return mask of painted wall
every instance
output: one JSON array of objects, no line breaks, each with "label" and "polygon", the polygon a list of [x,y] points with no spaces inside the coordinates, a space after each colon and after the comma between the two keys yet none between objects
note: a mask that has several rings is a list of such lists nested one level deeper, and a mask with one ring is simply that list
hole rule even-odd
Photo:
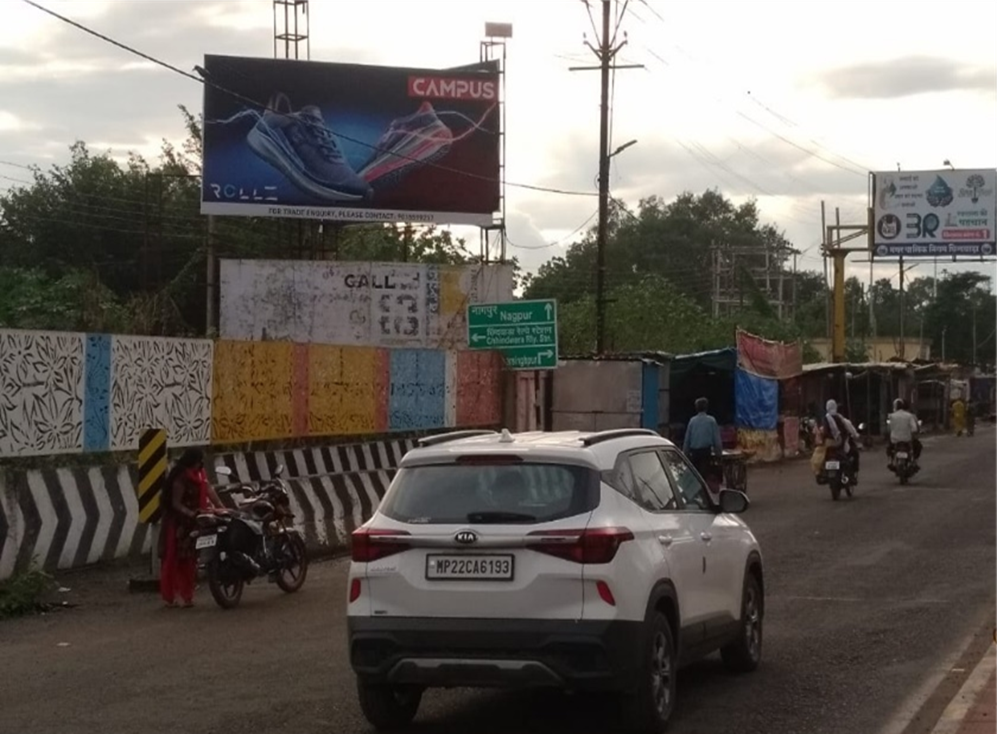
[{"label": "painted wall", "polygon": [[250,260],[221,260],[219,266],[220,302],[220,335],[225,340],[258,341],[272,340],[335,345],[422,348],[453,348],[466,345],[466,308],[468,304],[507,301],[513,298],[513,269],[507,265],[446,266],[394,263]]},{"label": "painted wall", "polygon": [[167,428],[170,443],[175,446],[202,444],[210,441],[212,364],[212,341],[6,330],[0,330],[0,457],[40,455],[86,451],[133,450],[142,430],[153,424]]},{"label": "painted wall", "polygon": [[501,359],[496,353],[411,349],[384,349],[293,344],[289,342],[246,342],[218,341],[215,346],[215,365],[213,415],[213,442],[218,444],[300,437],[371,434],[492,425],[501,423]]}]

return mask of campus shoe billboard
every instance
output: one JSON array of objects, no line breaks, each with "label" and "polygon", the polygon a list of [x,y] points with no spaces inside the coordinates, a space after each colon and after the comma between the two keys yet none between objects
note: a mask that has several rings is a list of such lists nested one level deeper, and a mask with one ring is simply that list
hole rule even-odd
[{"label": "campus shoe billboard", "polygon": [[226,56],[205,56],[202,214],[264,216],[362,222],[395,221],[490,225],[500,199],[499,78],[496,65],[448,71]]}]

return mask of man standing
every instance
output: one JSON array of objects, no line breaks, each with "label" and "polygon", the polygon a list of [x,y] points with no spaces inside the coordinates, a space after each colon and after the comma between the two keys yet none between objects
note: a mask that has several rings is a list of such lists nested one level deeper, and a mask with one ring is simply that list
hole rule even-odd
[{"label": "man standing", "polygon": [[690,420],[685,434],[683,446],[683,453],[688,457],[702,477],[709,483],[712,491],[714,491],[713,483],[720,479],[717,475],[716,464],[722,460],[723,451],[722,440],[719,426],[714,417],[708,414],[708,400],[702,397],[695,401],[696,415]]}]

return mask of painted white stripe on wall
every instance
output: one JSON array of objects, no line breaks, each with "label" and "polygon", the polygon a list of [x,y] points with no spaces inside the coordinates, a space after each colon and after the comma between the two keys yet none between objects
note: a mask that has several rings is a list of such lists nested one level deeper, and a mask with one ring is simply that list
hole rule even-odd
[{"label": "painted white stripe on wall", "polygon": [[367,494],[372,508],[372,512],[376,510],[380,504],[380,500],[373,482],[372,475],[373,474],[366,473],[359,475],[361,484]]},{"label": "painted white stripe on wall", "polygon": [[0,580],[6,579],[13,574],[18,549],[23,536],[24,523],[13,491],[8,492],[4,475],[0,471],[0,512],[4,512],[8,525],[8,532],[0,549]]},{"label": "painted white stripe on wall", "polygon": [[336,492],[331,479],[328,475],[323,475],[320,480],[324,491],[331,501],[333,508],[333,518],[332,518],[336,539],[340,543],[346,543],[348,539],[346,531],[345,519],[346,515],[345,509],[341,500]]},{"label": "painted white stripe on wall", "polygon": [[349,495],[353,518],[353,526],[358,527],[362,525],[365,520],[362,515],[362,507],[360,501],[359,495],[350,477],[347,477],[344,483]]},{"label": "painted white stripe on wall", "polygon": [[113,510],[111,506],[103,475],[98,467],[90,467],[88,471],[88,475],[98,508],[99,516],[87,561],[89,563],[95,563],[101,560],[113,520]]},{"label": "painted white stripe on wall", "polygon": [[130,553],[131,544],[138,524],[138,508],[134,485],[128,465],[121,465],[118,470],[118,480],[126,512],[124,523],[115,556],[118,558],[125,557]]},{"label": "painted white stripe on wall", "polygon": [[251,477],[248,465],[245,453],[238,453],[233,456],[233,461],[237,478],[242,482],[249,482]]},{"label": "painted white stripe on wall", "polygon": [[33,567],[43,564],[53,540],[57,522],[57,517],[41,472],[37,470],[27,471],[27,485],[34,501],[41,520],[39,533],[33,548],[30,562]]},{"label": "painted white stripe on wall", "polygon": [[327,466],[325,473],[334,474],[341,474],[349,469],[343,465],[343,460],[340,454],[339,447],[334,446],[329,448],[329,453],[332,460],[332,467]]},{"label": "painted white stripe on wall", "polygon": [[70,525],[58,564],[58,569],[72,568],[86,522],[86,515],[76,478],[71,470],[66,468],[60,468],[55,471],[67,505],[71,520]]},{"label": "painted white stripe on wall", "polygon": [[365,444],[360,447],[360,451],[362,452],[363,466],[366,466],[368,470],[373,469],[377,464],[375,457],[375,447],[370,444]]}]

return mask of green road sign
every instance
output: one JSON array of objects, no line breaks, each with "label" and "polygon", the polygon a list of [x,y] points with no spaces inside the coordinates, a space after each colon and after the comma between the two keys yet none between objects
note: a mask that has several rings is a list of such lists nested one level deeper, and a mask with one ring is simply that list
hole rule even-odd
[{"label": "green road sign", "polygon": [[556,369],[558,358],[556,308],[556,300],[519,301],[503,303],[469,305],[467,315],[469,347],[473,350],[494,350],[503,353],[508,368],[520,370]]}]

